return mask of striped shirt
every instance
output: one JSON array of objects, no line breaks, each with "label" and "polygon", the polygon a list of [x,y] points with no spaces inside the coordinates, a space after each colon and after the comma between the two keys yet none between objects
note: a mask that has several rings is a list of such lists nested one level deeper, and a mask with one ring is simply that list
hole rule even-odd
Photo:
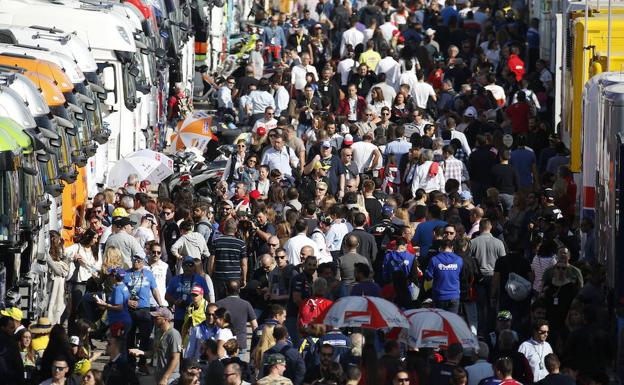
[{"label": "striped shirt", "polygon": [[213,278],[216,280],[228,281],[229,280],[241,280],[241,260],[247,258],[246,251],[245,242],[238,238],[224,235],[217,239],[212,243],[211,254],[215,256],[214,274]]}]

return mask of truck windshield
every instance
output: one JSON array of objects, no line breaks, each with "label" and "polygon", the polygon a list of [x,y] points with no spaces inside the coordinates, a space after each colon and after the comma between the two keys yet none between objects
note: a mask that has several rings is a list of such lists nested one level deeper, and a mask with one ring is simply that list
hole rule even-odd
[{"label": "truck windshield", "polygon": [[[84,165],[82,161],[79,162],[82,154],[82,146],[81,141],[79,135],[72,135],[67,133],[65,129],[60,129],[58,133],[61,136],[61,132],[64,137],[62,141],[66,143],[70,155],[69,164],[76,163],[80,163],[79,167],[83,167]],[[50,107],[52,113],[57,116],[64,118],[70,121],[75,125],[77,124],[75,117],[67,111],[66,107],[58,105]],[[80,132],[80,129],[77,130]]]},{"label": "truck windshield", "polygon": [[[24,227],[31,228],[35,226],[38,218],[37,203],[42,199],[43,193],[42,180],[39,174],[35,175],[30,175],[21,171],[19,173],[20,185],[19,189],[20,193],[20,225]],[[35,153],[33,152],[24,156],[24,165],[33,169],[39,171],[39,165],[35,158]]]},{"label": "truck windshield", "polygon": [[0,191],[4,192],[0,196],[0,241],[5,242],[16,242],[19,229],[19,182],[18,173],[15,171],[4,171],[0,173]]}]

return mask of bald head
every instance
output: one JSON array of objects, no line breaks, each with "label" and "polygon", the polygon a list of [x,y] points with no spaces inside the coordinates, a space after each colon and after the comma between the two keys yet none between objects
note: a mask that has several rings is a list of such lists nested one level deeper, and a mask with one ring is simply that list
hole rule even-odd
[{"label": "bald head", "polygon": [[305,246],[301,248],[300,255],[301,263],[304,263],[307,258],[314,255],[314,249],[310,246]]}]

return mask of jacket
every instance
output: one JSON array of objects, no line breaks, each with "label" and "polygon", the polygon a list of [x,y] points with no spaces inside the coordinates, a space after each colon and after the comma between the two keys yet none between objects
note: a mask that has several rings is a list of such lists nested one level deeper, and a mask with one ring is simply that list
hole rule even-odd
[{"label": "jacket", "polygon": [[[279,353],[285,356],[286,360],[286,370],[283,375],[285,377],[290,379],[294,385],[301,385],[303,382],[306,369],[303,359],[297,350],[285,341],[279,341],[264,354],[265,360],[272,354]],[[264,364],[263,368],[267,366]]]},{"label": "jacket", "polygon": [[[367,106],[366,100],[361,96],[357,96],[356,107],[357,120],[361,120],[364,116]],[[337,114],[339,116],[344,116],[348,117],[351,112],[350,109],[349,99],[350,98],[346,97],[340,100],[338,109]]]},{"label": "jacket", "polygon": [[416,191],[420,188],[424,189],[428,193],[435,190],[444,191],[445,183],[444,173],[437,162],[427,161],[417,167],[412,182],[411,190],[414,197],[416,195]]},{"label": "jacket", "polygon": [[195,259],[200,259],[204,256],[209,256],[209,252],[206,241],[201,233],[195,232],[190,232],[183,235],[175,242],[171,248],[172,255],[181,255],[182,257],[189,256],[193,257]]}]

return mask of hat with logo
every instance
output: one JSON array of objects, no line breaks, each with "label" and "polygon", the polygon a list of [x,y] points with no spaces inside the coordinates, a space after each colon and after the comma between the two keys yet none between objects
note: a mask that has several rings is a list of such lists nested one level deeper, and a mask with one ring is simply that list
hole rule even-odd
[{"label": "hat with logo", "polygon": [[497,316],[497,320],[502,321],[511,321],[513,317],[512,316],[511,312],[507,310],[502,310],[498,312]]},{"label": "hat with logo", "polygon": [[332,146],[331,147],[331,142],[329,140],[325,140],[321,143],[321,147],[324,148],[331,148]]},{"label": "hat with logo", "polygon": [[276,353],[269,355],[267,359],[267,365],[270,366],[281,364],[286,364],[286,360],[285,356],[279,353]]},{"label": "hat with logo", "polygon": [[193,264],[195,263],[195,259],[191,256],[185,256],[183,260],[183,265],[189,264]]},{"label": "hat with logo", "polygon": [[204,292],[202,287],[198,285],[194,285],[191,291],[191,294],[196,294],[202,296],[203,296]]},{"label": "hat with logo", "polygon": [[465,109],[463,116],[472,118],[476,118],[477,116],[477,111],[475,107],[471,106]]},{"label": "hat with logo", "polygon": [[348,145],[352,145],[354,142],[353,136],[350,134],[346,134],[344,137],[343,144]]},{"label": "hat with logo", "polygon": [[71,345],[79,346],[80,344],[80,338],[77,336],[71,336],[69,339],[70,346]]}]

